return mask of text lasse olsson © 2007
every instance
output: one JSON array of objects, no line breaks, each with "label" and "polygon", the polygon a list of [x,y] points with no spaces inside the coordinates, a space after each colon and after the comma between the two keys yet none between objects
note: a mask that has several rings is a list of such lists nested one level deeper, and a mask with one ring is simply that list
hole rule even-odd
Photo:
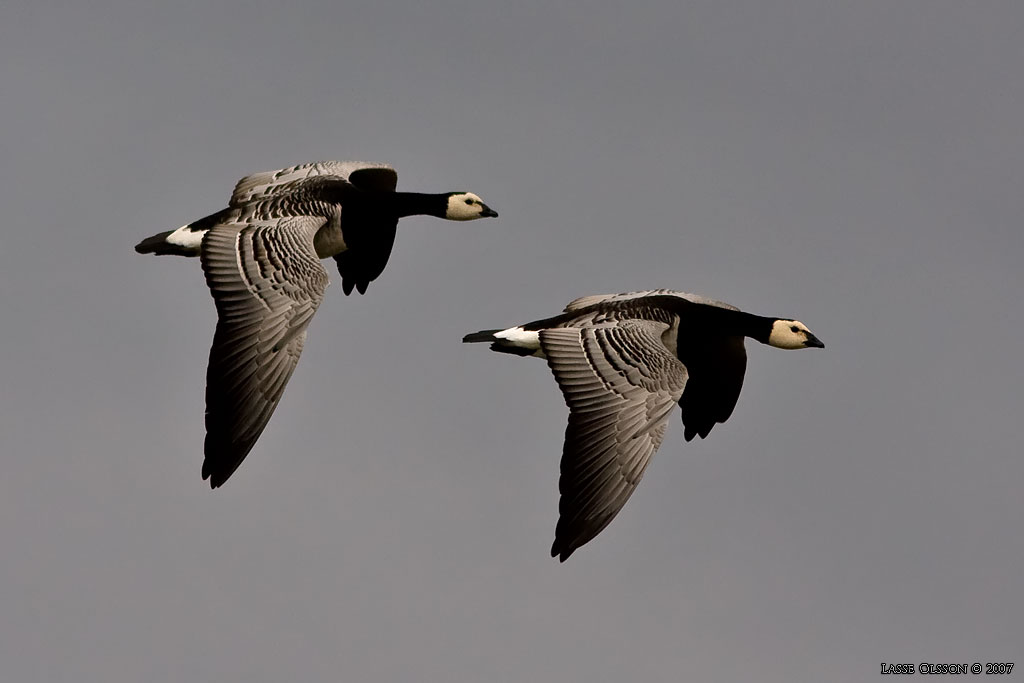
[{"label": "text lasse olsson \u00a9 2007", "polygon": [[992,662],[985,663],[975,662],[971,664],[963,663],[937,663],[921,662],[917,664],[911,663],[898,663],[882,662],[880,673],[884,675],[905,675],[909,674],[936,675],[997,674],[1011,674],[1015,664],[1011,662],[1004,662],[1000,663]]}]

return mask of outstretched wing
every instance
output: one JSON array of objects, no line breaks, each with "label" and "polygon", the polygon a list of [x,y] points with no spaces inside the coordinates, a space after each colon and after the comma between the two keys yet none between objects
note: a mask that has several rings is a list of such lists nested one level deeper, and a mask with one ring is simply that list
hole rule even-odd
[{"label": "outstretched wing", "polygon": [[617,294],[606,294],[590,295],[578,298],[566,305],[564,312],[574,312],[595,304],[605,302],[617,302],[653,296],[675,296],[694,303],[709,305],[732,310],[740,310],[734,306],[699,295],[668,289],[656,289],[652,290],[635,291]]},{"label": "outstretched wing", "polygon": [[244,460],[267,424],[298,361],[305,339],[307,326],[320,303],[329,278],[314,251],[313,238],[324,219],[305,217],[290,217],[267,223],[236,223],[217,225],[209,231],[202,242],[201,263],[218,311],[218,322],[211,350],[207,376],[205,460],[202,473],[215,489],[224,483]]},{"label": "outstretched wing", "polygon": [[559,518],[551,553],[564,561],[579,547],[594,538],[616,516],[640,482],[648,462],[662,441],[669,413],[682,394],[687,380],[687,369],[662,343],[661,334],[668,326],[648,321],[627,321],[613,327],[541,329],[540,343],[570,410],[561,463]]},{"label": "outstretched wing", "polygon": [[239,206],[274,195],[290,192],[298,185],[309,179],[321,176],[333,176],[350,182],[358,187],[368,189],[393,191],[397,182],[397,174],[393,168],[385,164],[343,161],[324,161],[303,164],[272,171],[259,172],[245,177],[237,182],[228,205],[234,207]]},{"label": "outstretched wing", "polygon": [[381,275],[386,266],[392,251],[397,231],[398,218],[383,216],[352,216],[347,213],[343,221],[348,228],[346,234],[347,250],[333,256],[342,277],[342,287],[345,294],[350,294],[355,287],[361,295],[365,293],[369,283]]},{"label": "outstretched wing", "polygon": [[684,392],[679,402],[687,441],[691,441],[697,435],[705,439],[715,424],[725,422],[732,414],[742,388],[747,360],[743,336],[705,336],[680,334],[680,342],[678,348],[679,358],[690,370],[690,376]]}]

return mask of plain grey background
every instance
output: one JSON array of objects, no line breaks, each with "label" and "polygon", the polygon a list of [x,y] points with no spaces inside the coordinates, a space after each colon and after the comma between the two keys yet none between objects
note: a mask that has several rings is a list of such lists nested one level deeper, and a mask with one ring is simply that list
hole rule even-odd
[{"label": "plain grey background", "polygon": [[[1024,5],[1012,2],[424,2],[59,2],[8,0],[0,11],[0,309],[3,315],[0,410],[0,677],[11,682],[392,681],[871,681],[883,662],[1017,661],[1024,671],[1024,464],[1021,457],[1024,215]],[[284,401],[248,460],[222,490],[201,482],[205,364],[216,316],[197,261],[137,256],[136,241],[218,210],[244,174],[321,158],[392,162],[405,190],[475,190],[502,217],[464,225],[414,217],[403,222],[389,268],[364,296],[343,297],[336,272]],[[746,385],[733,418],[703,441],[685,444],[677,415],[639,491],[607,530],[562,565],[547,556],[556,519],[558,462],[567,410],[545,364],[459,344],[463,333],[546,317],[579,295],[656,287],[702,292],[760,314],[800,318],[826,342],[825,351],[790,353],[750,344]]]}]

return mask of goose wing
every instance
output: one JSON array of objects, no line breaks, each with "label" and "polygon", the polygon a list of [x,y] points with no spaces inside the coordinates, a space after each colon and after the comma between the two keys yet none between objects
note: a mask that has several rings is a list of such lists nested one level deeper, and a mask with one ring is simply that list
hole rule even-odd
[{"label": "goose wing", "polygon": [[342,287],[345,294],[350,294],[355,287],[363,295],[370,282],[378,278],[386,267],[392,251],[397,231],[398,217],[368,215],[353,217],[347,213],[344,220],[347,249],[333,257],[337,264],[338,270],[342,278]]},{"label": "goose wing", "polygon": [[648,462],[661,443],[669,413],[682,394],[688,378],[685,366],[662,344],[661,335],[667,325],[647,321],[627,321],[612,327],[541,329],[541,345],[570,410],[561,463],[559,518],[551,553],[564,561],[579,547],[589,541],[611,522],[639,484]]},{"label": "goose wing", "polygon": [[734,306],[696,294],[667,289],[655,289],[613,294],[606,294],[590,295],[578,298],[566,305],[564,312],[568,313],[580,310],[592,305],[604,302],[619,302],[653,296],[675,296],[686,300],[692,303],[704,304],[732,310],[740,310]]},{"label": "goose wing", "polygon": [[224,483],[239,466],[260,436],[278,403],[302,351],[308,325],[322,299],[329,278],[315,253],[312,239],[325,220],[307,217],[291,217],[265,223],[235,223],[218,225],[210,230],[202,242],[201,263],[218,311],[218,322],[211,350],[207,376],[205,460],[202,473],[215,489]]},{"label": "goose wing", "polygon": [[[742,336],[710,336],[703,333],[696,338],[682,337],[679,344],[679,357],[690,373],[686,389],[679,402],[685,429],[685,438],[688,442],[698,435],[705,439],[715,424],[724,422],[732,415],[742,387],[747,359]],[[655,296],[675,296],[697,304],[738,311],[737,307],[705,296],[669,289],[656,289],[614,294],[604,294],[585,296],[574,300],[565,307],[564,312],[572,313],[596,304],[620,302]],[[684,319],[679,334],[686,335],[686,327]]]},{"label": "goose wing", "polygon": [[[338,161],[325,161],[304,164],[250,175],[238,181],[231,198],[230,207],[245,206],[269,197],[290,194],[289,201],[279,206],[275,204],[269,208],[277,214],[301,215],[305,200],[322,198],[325,192],[335,198],[353,186],[359,190],[375,192],[393,192],[397,185],[397,174],[393,168],[385,164]],[[342,221],[347,250],[334,256],[342,281],[342,287],[346,295],[357,289],[361,294],[366,292],[369,283],[379,277],[387,265],[395,240],[398,219],[394,217],[365,215],[354,206],[347,205]]]},{"label": "goose wing", "polygon": [[397,183],[397,174],[393,168],[385,164],[344,161],[324,161],[303,164],[272,171],[259,172],[245,177],[237,182],[228,205],[234,207],[271,196],[293,191],[297,185],[309,179],[324,176],[331,176],[348,181],[360,188],[393,191]]},{"label": "goose wing", "polygon": [[[691,441],[696,435],[706,438],[715,424],[725,422],[731,415],[737,403],[743,384],[747,360],[743,336],[703,336],[692,340],[681,341],[679,345],[679,357],[689,370],[689,379],[684,392],[679,401],[686,441]],[[685,329],[681,329],[679,335],[685,335]]]}]

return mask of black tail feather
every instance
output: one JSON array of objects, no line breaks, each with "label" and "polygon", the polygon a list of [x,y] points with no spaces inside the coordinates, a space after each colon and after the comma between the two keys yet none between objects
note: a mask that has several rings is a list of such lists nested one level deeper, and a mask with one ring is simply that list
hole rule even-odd
[{"label": "black tail feather", "polygon": [[[147,238],[135,246],[135,250],[141,254],[196,256],[198,251],[194,248],[188,248],[166,242],[166,237],[177,231],[172,230],[160,233]],[[187,227],[192,231],[197,232],[210,229],[219,224],[222,219],[226,219],[233,209],[229,207],[191,223]]]},{"label": "black tail feather", "polygon": [[534,355],[537,352],[534,350],[517,346],[505,345],[500,342],[493,342],[489,348],[493,351],[525,357]]},{"label": "black tail feather", "polygon": [[465,343],[495,342],[494,334],[500,331],[500,329],[493,329],[489,330],[485,330],[465,335],[462,341]]},{"label": "black tail feather", "polygon": [[166,238],[174,231],[167,231],[152,236],[145,239],[135,246],[135,251],[141,254],[152,253],[158,255],[173,254],[177,254],[181,253],[182,249],[166,242]]}]

